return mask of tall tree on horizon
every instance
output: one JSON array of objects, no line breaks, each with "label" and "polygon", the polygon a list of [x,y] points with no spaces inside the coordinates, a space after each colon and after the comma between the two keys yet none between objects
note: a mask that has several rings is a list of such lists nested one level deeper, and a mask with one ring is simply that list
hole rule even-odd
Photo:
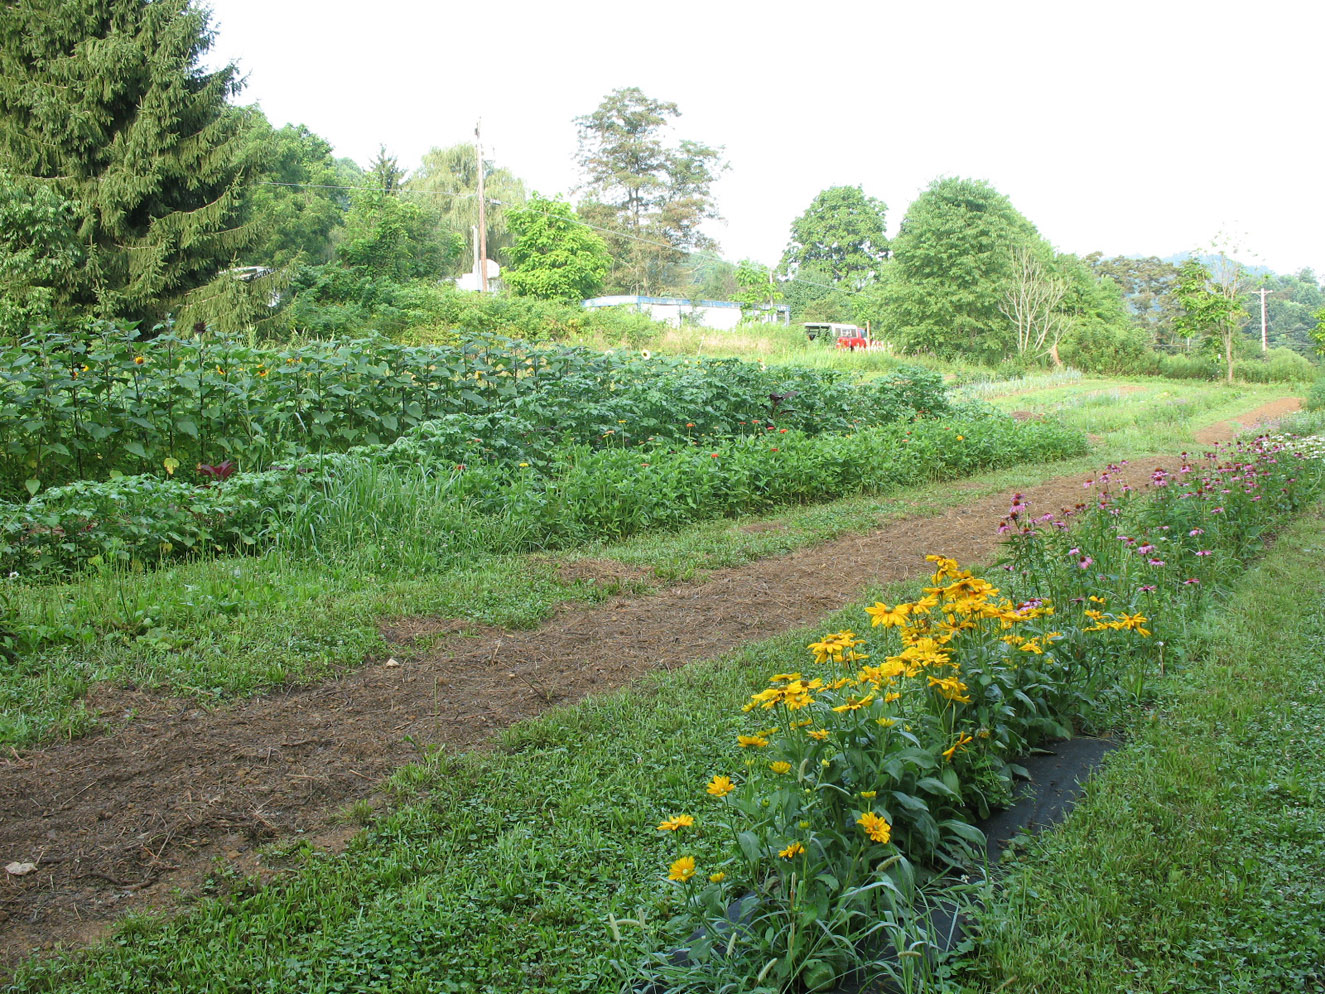
[{"label": "tall tree on horizon", "polygon": [[948,177],[935,180],[910,206],[892,245],[894,256],[881,292],[888,337],[907,351],[927,351],[944,358],[965,357],[997,364],[1017,352],[1013,323],[1000,311],[1004,287],[1014,272],[1014,249],[1022,246],[1049,253],[1034,226],[1012,205],[1008,198],[983,181]]},{"label": "tall tree on horizon", "polygon": [[653,100],[635,86],[610,92],[593,113],[574,119],[579,131],[578,161],[586,179],[581,188],[587,196],[578,211],[585,220],[605,230],[617,266],[612,281],[621,288],[644,294],[675,284],[677,264],[688,251],[716,248],[716,243],[702,231],[702,222],[719,217],[710,187],[726,168],[721,149],[683,138],[671,145],[666,140],[671,121],[681,115],[676,103]]},{"label": "tall tree on horizon", "polygon": [[0,166],[26,185],[48,186],[75,207],[74,229],[87,254],[75,278],[54,289],[61,306],[100,317],[153,323],[171,312],[184,321],[202,320],[225,327],[245,326],[268,295],[223,273],[260,232],[257,223],[245,216],[246,185],[261,145],[247,140],[247,113],[228,104],[243,84],[233,63],[208,72],[199,63],[214,41],[207,11],[190,0],[11,0],[0,6]]}]

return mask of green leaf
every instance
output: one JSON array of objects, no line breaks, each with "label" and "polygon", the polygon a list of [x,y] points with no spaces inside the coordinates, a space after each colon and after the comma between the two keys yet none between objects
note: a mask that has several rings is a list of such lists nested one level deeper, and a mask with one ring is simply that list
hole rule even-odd
[{"label": "green leaf", "polygon": [[40,488],[40,481],[34,478],[25,479],[24,485],[30,496],[35,496]]},{"label": "green leaf", "polygon": [[941,780],[931,777],[920,778],[916,786],[920,789],[929,793],[945,796],[955,799],[960,800],[960,794]]}]

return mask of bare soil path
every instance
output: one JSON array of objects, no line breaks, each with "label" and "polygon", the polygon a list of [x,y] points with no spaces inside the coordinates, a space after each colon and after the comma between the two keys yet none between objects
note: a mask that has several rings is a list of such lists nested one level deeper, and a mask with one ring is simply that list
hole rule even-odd
[{"label": "bare soil path", "polygon": [[[569,606],[536,630],[448,636],[426,654],[399,652],[402,662],[378,659],[330,683],[269,694],[211,712],[186,701],[106,690],[91,705],[132,718],[119,730],[0,759],[0,863],[36,863],[31,873],[0,875],[0,966],[41,948],[90,942],[126,911],[173,906],[177,888],[192,893],[219,857],[252,874],[265,871],[257,852],[261,841],[300,832],[320,845],[335,846],[354,830],[329,820],[352,803],[373,796],[385,776],[436,743],[459,751],[483,746],[497,729],[592,693],[610,690],[654,669],[672,668],[815,622],[860,598],[864,586],[917,578],[926,572],[925,554],[938,552],[968,564],[990,558],[997,542],[996,526],[1010,503],[1012,491],[959,505],[938,516],[903,520],[877,530],[729,569],[637,597],[619,597],[592,607]],[[1063,477],[1024,491],[1033,508],[1056,510],[1082,500],[1084,477]],[[447,629],[442,619],[403,619],[383,632],[396,640]],[[1280,401],[1239,420],[1244,424],[1288,410]]]}]

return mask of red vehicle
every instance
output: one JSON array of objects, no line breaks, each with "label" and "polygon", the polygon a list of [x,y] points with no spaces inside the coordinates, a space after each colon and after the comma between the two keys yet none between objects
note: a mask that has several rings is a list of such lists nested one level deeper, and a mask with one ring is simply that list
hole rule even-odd
[{"label": "red vehicle", "polygon": [[871,338],[868,327],[863,329],[853,324],[826,322],[804,323],[807,336],[812,340],[834,340],[837,348],[853,349],[869,349]]}]

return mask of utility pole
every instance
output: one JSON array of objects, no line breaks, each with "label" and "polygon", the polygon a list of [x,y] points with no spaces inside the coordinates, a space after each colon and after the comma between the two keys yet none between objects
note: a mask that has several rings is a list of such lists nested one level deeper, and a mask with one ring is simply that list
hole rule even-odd
[{"label": "utility pole", "polygon": [[1260,294],[1261,302],[1261,330],[1262,352],[1268,352],[1267,311],[1266,298],[1272,292],[1262,286],[1259,290],[1253,292]]},{"label": "utility pole", "polygon": [[486,268],[487,256],[486,233],[486,203],[485,199],[483,154],[480,133],[481,121],[476,124],[475,132],[476,142],[477,170],[478,225],[479,257],[478,267],[480,291],[486,293],[488,289]]}]

